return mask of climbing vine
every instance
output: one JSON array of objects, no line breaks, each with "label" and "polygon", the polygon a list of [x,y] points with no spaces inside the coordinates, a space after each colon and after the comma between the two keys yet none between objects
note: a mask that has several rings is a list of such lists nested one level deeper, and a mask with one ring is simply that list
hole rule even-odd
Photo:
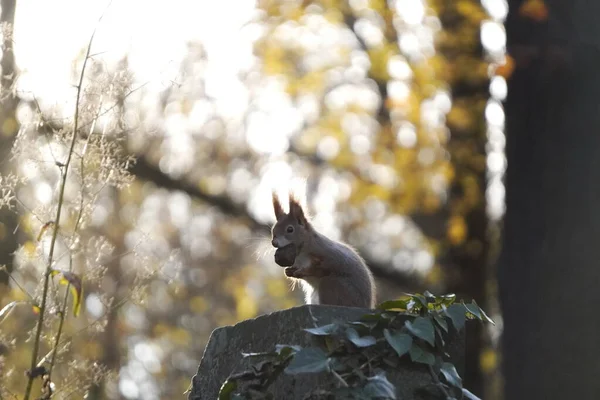
[{"label": "climbing vine", "polygon": [[474,300],[468,304],[463,301],[457,302],[454,294],[435,296],[427,291],[422,294],[408,294],[398,299],[383,302],[374,311],[364,315],[356,321],[332,323],[303,329],[316,338],[317,345],[308,347],[278,343],[273,351],[257,353],[242,353],[243,357],[254,361],[247,370],[230,375],[220,389],[219,400],[272,399],[269,388],[281,374],[290,375],[325,373],[332,376],[327,385],[316,387],[307,395],[305,399],[342,398],[365,399],[397,399],[396,390],[386,374],[396,370],[405,359],[419,365],[431,374],[431,383],[417,389],[432,399],[479,399],[462,386],[462,380],[449,353],[449,346],[464,328],[468,320],[476,320],[489,323],[493,322]]}]

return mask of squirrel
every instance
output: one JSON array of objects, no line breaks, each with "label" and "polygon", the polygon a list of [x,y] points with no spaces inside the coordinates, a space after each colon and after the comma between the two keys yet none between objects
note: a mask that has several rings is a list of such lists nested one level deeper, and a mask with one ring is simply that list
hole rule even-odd
[{"label": "squirrel", "polygon": [[272,245],[276,248],[275,261],[280,265],[285,267],[286,276],[300,280],[305,294],[305,303],[310,304],[323,304],[353,307],[374,308],[376,299],[376,289],[374,280],[371,272],[364,261],[354,249],[347,245],[330,239],[316,230],[311,224],[298,200],[290,193],[289,198],[289,213],[285,213],[278,197],[273,193],[272,199],[276,222],[272,229]]}]

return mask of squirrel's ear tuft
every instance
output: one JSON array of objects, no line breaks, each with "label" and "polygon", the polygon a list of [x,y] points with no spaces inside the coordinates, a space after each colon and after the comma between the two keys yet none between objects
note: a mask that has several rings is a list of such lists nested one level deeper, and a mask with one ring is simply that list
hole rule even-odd
[{"label": "squirrel's ear tuft", "polygon": [[299,201],[290,193],[289,200],[289,206],[290,214],[297,220],[299,224],[304,226],[308,226],[308,221],[304,213],[304,211]]},{"label": "squirrel's ear tuft", "polygon": [[275,216],[277,220],[279,220],[284,216],[286,215],[282,207],[279,199],[275,193],[274,191],[272,194],[272,199]]}]

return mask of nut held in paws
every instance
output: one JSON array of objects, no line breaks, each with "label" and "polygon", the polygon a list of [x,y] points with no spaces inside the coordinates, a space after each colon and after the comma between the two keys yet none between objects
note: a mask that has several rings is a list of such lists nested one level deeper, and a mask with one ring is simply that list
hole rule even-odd
[{"label": "nut held in paws", "polygon": [[275,262],[279,265],[283,267],[287,267],[293,265],[296,257],[296,249],[294,244],[291,243],[281,248],[278,248],[275,253]]}]

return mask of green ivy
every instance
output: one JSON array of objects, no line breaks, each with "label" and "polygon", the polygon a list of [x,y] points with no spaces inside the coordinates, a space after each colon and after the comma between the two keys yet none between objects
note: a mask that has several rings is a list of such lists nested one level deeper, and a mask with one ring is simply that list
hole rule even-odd
[{"label": "green ivy", "polygon": [[[277,345],[273,352],[253,353],[244,353],[242,357],[260,359],[245,371],[229,376],[220,389],[218,400],[273,399],[268,387],[282,374],[293,375],[316,373],[329,373],[333,378],[329,386],[315,388],[306,398],[396,399],[396,389],[386,376],[384,368],[396,368],[401,358],[409,358],[412,362],[425,365],[432,377],[431,387],[421,388],[429,392],[432,399],[465,399],[474,400],[479,399],[462,386],[462,380],[448,354],[446,346],[456,334],[463,329],[467,320],[477,320],[489,323],[494,323],[476,303],[457,302],[454,294],[435,296],[427,291],[422,294],[408,294],[398,299],[383,302],[374,311],[363,316],[357,321],[335,323],[304,329],[310,334],[320,339],[321,346],[304,348],[294,345]],[[406,321],[407,315],[415,317]]]}]

